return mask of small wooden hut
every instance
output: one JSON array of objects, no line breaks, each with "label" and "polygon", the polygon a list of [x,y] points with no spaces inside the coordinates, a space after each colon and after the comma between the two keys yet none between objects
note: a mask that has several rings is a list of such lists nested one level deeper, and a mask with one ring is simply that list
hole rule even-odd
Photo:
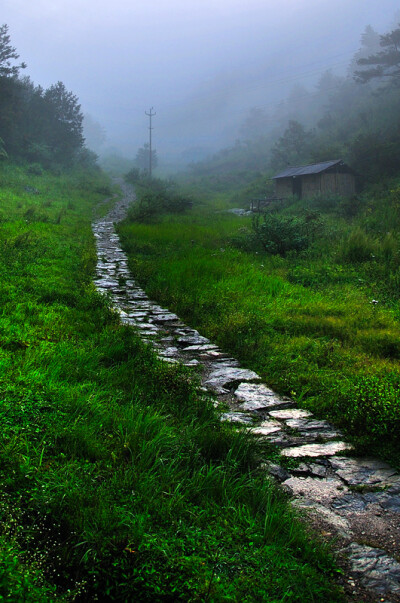
[{"label": "small wooden hut", "polygon": [[348,197],[355,194],[355,173],[341,159],[337,159],[304,166],[293,167],[289,167],[272,178],[275,180],[275,189],[276,197],[283,198],[287,198],[293,195],[302,198],[333,194]]}]

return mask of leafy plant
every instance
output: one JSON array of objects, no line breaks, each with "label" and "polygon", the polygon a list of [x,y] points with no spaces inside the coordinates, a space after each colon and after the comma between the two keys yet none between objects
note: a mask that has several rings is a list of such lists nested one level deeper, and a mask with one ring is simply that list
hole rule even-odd
[{"label": "leafy plant", "polygon": [[253,219],[252,226],[256,238],[266,252],[273,254],[278,254],[284,256],[291,251],[300,251],[306,249],[310,243],[310,239],[305,220],[296,217],[284,216],[269,214],[264,214],[262,218],[258,216]]}]

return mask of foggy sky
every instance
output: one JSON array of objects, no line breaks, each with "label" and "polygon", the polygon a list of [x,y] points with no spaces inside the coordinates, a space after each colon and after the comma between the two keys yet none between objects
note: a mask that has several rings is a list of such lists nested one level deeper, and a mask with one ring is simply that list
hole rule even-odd
[{"label": "foggy sky", "polygon": [[147,141],[149,124],[143,112],[153,106],[157,114],[154,120],[154,141],[159,154],[201,145],[216,147],[236,138],[235,127],[253,105],[269,109],[298,82],[310,87],[322,72],[329,68],[344,74],[351,57],[360,45],[360,35],[369,23],[381,34],[393,25],[394,16],[399,7],[398,0],[248,0],[170,0],[113,0],[1,0],[1,23],[8,23],[12,43],[28,66],[25,72],[36,83],[46,87],[60,80],[79,97],[83,112],[88,113],[106,129],[107,144],[116,146],[126,153],[134,156],[137,148]]}]

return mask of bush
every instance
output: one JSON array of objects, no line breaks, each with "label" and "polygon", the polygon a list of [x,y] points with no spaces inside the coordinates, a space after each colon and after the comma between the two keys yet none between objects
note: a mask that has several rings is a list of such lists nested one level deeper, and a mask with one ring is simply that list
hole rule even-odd
[{"label": "bush", "polygon": [[306,220],[301,218],[284,216],[279,216],[272,214],[264,214],[262,223],[260,225],[260,216],[254,217],[252,226],[256,238],[262,246],[264,250],[271,254],[284,256],[290,251],[300,251],[307,248],[311,241],[310,230]]},{"label": "bush", "polygon": [[[139,182],[135,182],[139,184],[138,197],[138,201],[131,209],[129,213],[129,219],[134,221],[143,222],[151,222],[161,215],[167,213],[183,213],[192,206],[193,202],[187,197],[172,190],[173,184],[164,182],[158,179],[144,181],[142,177]],[[133,182],[136,177],[136,170],[132,170],[126,177],[128,181]]]}]

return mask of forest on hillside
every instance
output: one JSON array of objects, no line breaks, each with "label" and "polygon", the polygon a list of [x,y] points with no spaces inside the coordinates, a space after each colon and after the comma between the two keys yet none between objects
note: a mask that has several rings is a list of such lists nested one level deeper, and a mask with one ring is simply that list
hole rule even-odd
[{"label": "forest on hillside", "polygon": [[399,173],[400,159],[400,24],[381,35],[370,26],[366,27],[361,37],[360,48],[352,58],[348,66],[346,75],[338,76],[331,69],[322,73],[314,88],[310,90],[297,82],[288,97],[277,106],[260,106],[252,108],[238,129],[238,138],[233,146],[221,150],[209,159],[190,164],[191,176],[199,182],[206,181],[222,190],[253,182],[252,188],[260,193],[265,192],[265,178],[289,165],[301,165],[339,158],[347,162],[359,175],[363,182],[375,182]]},{"label": "forest on hillside", "polygon": [[40,170],[46,168],[70,167],[74,165],[93,166],[96,161],[96,155],[86,147],[83,132],[83,115],[77,95],[67,89],[61,80],[45,89],[23,74],[27,66],[24,62],[19,62],[19,55],[16,48],[12,45],[8,25],[4,24],[0,28],[0,156],[35,164],[33,169]]}]

